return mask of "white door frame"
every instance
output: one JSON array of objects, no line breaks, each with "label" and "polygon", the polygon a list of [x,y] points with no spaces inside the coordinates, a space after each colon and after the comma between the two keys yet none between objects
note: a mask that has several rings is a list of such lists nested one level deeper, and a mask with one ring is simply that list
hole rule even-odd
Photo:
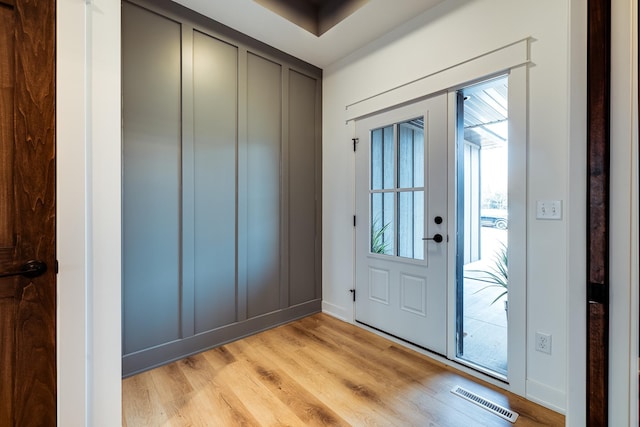
[{"label": "white door frame", "polygon": [[[511,69],[508,73],[508,106],[509,124],[508,157],[509,161],[508,184],[509,216],[508,238],[509,289],[508,348],[507,352],[508,368],[507,380],[509,390],[524,397],[526,390],[526,341],[527,336],[526,319],[526,237],[527,203],[526,167],[527,163],[527,87],[528,67],[524,65]],[[449,133],[449,202],[448,211],[453,219],[449,221],[448,235],[456,236],[457,213],[456,198],[457,183],[456,178],[456,125],[457,121],[456,94],[458,90],[484,80],[489,80],[492,75],[478,80],[468,82],[451,89],[449,93],[449,115],[448,119]],[[456,288],[457,284],[456,269],[457,239],[449,245],[448,321],[450,330],[456,331]],[[449,333],[447,356],[449,360],[457,360],[455,333]]]},{"label": "white door frame", "polygon": [[[457,89],[500,75],[509,73],[509,166],[509,193],[510,213],[513,217],[513,223],[510,217],[509,250],[510,280],[521,285],[510,286],[509,299],[510,312],[508,336],[508,385],[494,379],[475,370],[455,362],[455,341],[452,333],[448,334],[447,359],[428,353],[424,353],[456,368],[520,395],[526,397],[526,362],[527,346],[526,303],[526,239],[527,199],[526,170],[527,131],[528,65],[530,61],[529,38],[502,47],[468,61],[453,65],[441,71],[352,103],[346,106],[346,122],[351,121],[443,91],[449,91],[454,98]],[[455,190],[455,104],[450,98],[448,123],[449,129],[449,144],[448,211],[450,218],[455,214],[455,200],[452,194]],[[454,241],[448,248],[448,331],[455,331],[455,254],[457,249]],[[455,221],[449,221],[448,235],[455,236]]]}]

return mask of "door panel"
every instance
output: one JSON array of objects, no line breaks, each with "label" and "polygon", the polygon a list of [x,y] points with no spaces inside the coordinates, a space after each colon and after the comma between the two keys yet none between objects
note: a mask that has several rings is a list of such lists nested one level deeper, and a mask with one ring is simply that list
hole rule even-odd
[{"label": "door panel", "polygon": [[587,346],[587,399],[587,426],[607,426],[609,417],[609,351],[610,263],[610,186],[610,127],[612,9],[611,2],[603,0],[592,0],[588,2],[587,103],[588,126],[587,131],[587,166],[588,182],[587,197],[588,201],[587,222]]},{"label": "door panel", "polygon": [[41,260],[50,266],[43,276],[28,278],[20,276],[0,278],[0,426],[55,426],[56,406],[55,312],[55,226],[55,130],[54,45],[55,5],[53,1],[33,3],[18,1],[8,3],[0,0],[0,274],[15,272],[28,260]]},{"label": "door panel", "polygon": [[[356,161],[356,320],[443,355],[446,351],[446,256],[447,158],[446,95],[442,94],[414,104],[358,121],[355,127],[359,140]],[[435,217],[442,217],[445,221],[436,221]]]},{"label": "door panel", "polygon": [[10,255],[5,248],[13,247],[14,219],[13,213],[15,208],[13,194],[13,142],[14,128],[13,124],[14,118],[13,110],[14,102],[14,69],[15,65],[14,56],[14,41],[13,37],[14,27],[13,8],[4,7],[0,6],[0,50],[3,54],[0,58],[0,109],[1,113],[0,118],[0,180],[3,184],[0,190],[0,216],[3,220],[0,225],[0,261],[4,262]]},{"label": "door panel", "polygon": [[[13,8],[0,6],[0,50],[3,54],[0,58],[0,216],[0,264],[3,268],[12,265],[14,250],[14,237],[15,201],[13,195],[13,148],[14,128],[13,124],[14,92],[14,13]],[[13,417],[13,377],[15,346],[14,330],[15,326],[15,288],[17,279],[7,278],[0,280],[0,341],[2,348],[0,355],[0,386],[0,425],[10,425]]]}]

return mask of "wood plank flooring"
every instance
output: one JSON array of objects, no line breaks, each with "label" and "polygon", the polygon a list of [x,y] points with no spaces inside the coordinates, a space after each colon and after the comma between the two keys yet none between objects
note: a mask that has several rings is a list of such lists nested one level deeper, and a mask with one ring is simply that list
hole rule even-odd
[{"label": "wood plank flooring", "polygon": [[323,314],[317,314],[123,380],[123,425],[128,427],[147,426],[414,426],[438,427],[508,426],[513,424],[451,393],[452,387],[459,385],[520,414],[515,426],[564,426],[563,416],[491,385],[481,382],[442,364],[362,329]]}]

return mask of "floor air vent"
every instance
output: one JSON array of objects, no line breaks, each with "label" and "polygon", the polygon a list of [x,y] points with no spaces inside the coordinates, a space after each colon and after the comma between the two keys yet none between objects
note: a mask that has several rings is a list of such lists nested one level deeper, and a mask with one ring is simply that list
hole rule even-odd
[{"label": "floor air vent", "polygon": [[493,413],[513,423],[517,420],[518,414],[503,407],[482,397],[459,386],[456,386],[451,392]]}]

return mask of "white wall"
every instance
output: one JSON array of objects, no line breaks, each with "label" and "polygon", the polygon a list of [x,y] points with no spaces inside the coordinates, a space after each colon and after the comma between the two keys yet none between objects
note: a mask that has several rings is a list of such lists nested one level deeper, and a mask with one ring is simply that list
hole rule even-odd
[{"label": "white wall", "polygon": [[[569,47],[570,1],[547,0],[534,2],[515,2],[506,0],[459,1],[450,0],[429,11],[370,45],[326,68],[324,76],[323,137],[324,187],[323,286],[324,310],[348,321],[353,320],[353,307],[348,290],[353,287],[353,230],[351,219],[353,213],[354,187],[353,152],[349,149],[354,126],[345,124],[345,106],[528,37],[532,37],[529,77],[529,143],[528,159],[527,306],[526,397],[560,411],[565,411],[567,384],[567,300],[569,273],[569,219],[576,218],[579,222],[585,215],[584,196],[579,194],[573,200],[569,179],[583,179],[584,173],[570,169],[584,163],[569,156],[570,138],[574,137],[569,126],[571,90],[580,90],[571,86]],[[547,199],[564,200],[565,212],[562,221],[540,221],[535,219],[535,201]],[[553,352],[551,356],[534,351],[533,337],[536,330],[553,335]],[[584,271],[584,255],[571,266]],[[577,77],[582,77],[584,70],[576,69]]]}]

